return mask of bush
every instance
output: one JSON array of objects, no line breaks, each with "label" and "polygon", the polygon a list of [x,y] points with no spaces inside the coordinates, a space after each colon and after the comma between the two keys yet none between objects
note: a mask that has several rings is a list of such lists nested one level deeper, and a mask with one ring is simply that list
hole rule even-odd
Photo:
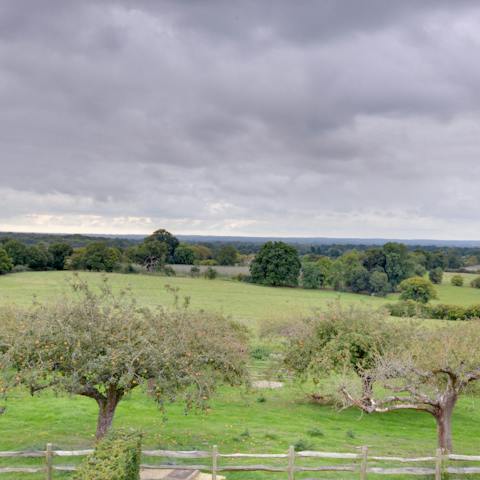
[{"label": "bush", "polygon": [[470,284],[472,288],[480,288],[480,276],[472,280]]},{"label": "bush", "polygon": [[73,477],[74,480],[138,480],[140,476],[141,442],[141,434],[133,432],[113,432],[100,442],[97,445],[93,454],[86,459],[80,467],[78,471]]},{"label": "bush", "polygon": [[260,345],[253,347],[250,352],[251,359],[252,358],[256,360],[266,360],[270,357],[271,351],[269,348],[263,345]]},{"label": "bush", "polygon": [[385,296],[388,292],[390,288],[388,281],[388,275],[384,272],[378,271],[374,271],[370,274],[369,283],[369,290],[372,294],[380,296]]},{"label": "bush", "polygon": [[208,267],[204,273],[204,277],[207,279],[213,280],[214,279],[218,276],[218,271],[211,267]]},{"label": "bush", "polygon": [[451,279],[451,285],[459,287],[462,287],[464,283],[464,280],[462,276],[460,275],[454,275]]},{"label": "bush", "polygon": [[429,318],[443,320],[460,320],[460,321],[480,318],[480,304],[467,307],[456,305],[441,304],[431,305],[420,304],[412,301],[400,301],[393,304],[387,304],[386,307],[389,312],[392,316],[413,318],[411,317]]},{"label": "bush", "polygon": [[436,291],[432,283],[428,280],[421,277],[413,277],[400,282],[399,289],[401,293],[400,298],[403,300],[411,300],[422,303],[428,303],[432,299],[437,297]]},{"label": "bush", "polygon": [[412,300],[406,300],[404,301],[399,301],[395,303],[390,303],[385,306],[390,315],[397,317],[403,317],[407,318],[418,317],[425,317],[426,310],[426,306],[418,303]]},{"label": "bush", "polygon": [[15,265],[11,271],[13,273],[22,273],[30,271],[30,270],[27,265],[23,265],[17,264],[19,265]]},{"label": "bush", "polygon": [[299,451],[306,451],[314,449],[313,448],[313,444],[309,441],[304,439],[300,439],[293,443],[294,450],[298,452]]},{"label": "bush", "polygon": [[195,278],[200,276],[200,274],[201,272],[199,267],[197,266],[192,266],[190,270],[190,276]]},{"label": "bush", "polygon": [[162,269],[162,273],[167,276],[176,276],[176,273],[174,269],[170,266],[164,266]]},{"label": "bush", "polygon": [[430,281],[434,284],[441,284],[443,279],[443,271],[440,267],[436,267],[438,268],[435,268],[429,272],[429,277]]},{"label": "bush", "polygon": [[445,320],[465,320],[469,319],[467,308],[461,306],[455,305],[438,304],[428,307],[428,316],[429,318]]}]

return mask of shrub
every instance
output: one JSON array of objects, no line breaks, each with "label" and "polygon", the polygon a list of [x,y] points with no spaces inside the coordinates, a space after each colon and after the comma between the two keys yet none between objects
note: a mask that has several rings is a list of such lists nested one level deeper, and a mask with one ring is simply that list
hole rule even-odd
[{"label": "shrub", "polygon": [[399,301],[395,303],[390,303],[385,306],[390,315],[397,317],[403,317],[407,318],[418,317],[424,317],[426,310],[426,306],[418,303],[412,300],[405,300],[403,301]]},{"label": "shrub", "polygon": [[253,347],[250,352],[251,359],[252,358],[256,360],[267,360],[270,356],[271,352],[269,348],[263,345],[260,345]]},{"label": "shrub", "polygon": [[403,300],[411,300],[422,303],[428,303],[432,299],[437,297],[436,291],[432,283],[428,280],[421,277],[413,277],[402,281],[399,286],[399,289],[401,293],[400,298]]},{"label": "shrub", "polygon": [[467,308],[461,306],[455,305],[438,304],[428,307],[428,313],[427,317],[435,319],[448,320],[466,320],[469,318]]},{"label": "shrub", "polygon": [[474,288],[480,288],[480,276],[472,280],[470,285]]},{"label": "shrub", "polygon": [[137,480],[140,478],[141,440],[141,434],[133,432],[113,432],[98,443],[93,454],[87,458],[73,477],[74,480]]},{"label": "shrub", "polygon": [[296,441],[295,441],[293,445],[295,451],[305,451],[313,449],[313,444],[309,441],[304,439],[300,439]]},{"label": "shrub", "polygon": [[441,284],[443,279],[443,271],[440,267],[436,267],[438,268],[435,268],[429,272],[429,277],[430,281],[434,284]]},{"label": "shrub", "polygon": [[462,276],[460,275],[454,275],[451,279],[451,285],[459,287],[462,287],[464,283],[464,280]]},{"label": "shrub", "polygon": [[176,273],[174,269],[170,266],[164,266],[162,269],[162,273],[167,276],[176,276]]},{"label": "shrub", "polygon": [[26,265],[22,265],[18,264],[19,265],[15,265],[11,271],[13,273],[21,273],[30,271],[30,270]]},{"label": "shrub", "polygon": [[193,277],[199,277],[201,272],[199,267],[197,266],[192,266],[190,270],[190,276]]},{"label": "shrub", "polygon": [[324,432],[318,428],[316,427],[307,431],[307,433],[309,436],[316,437],[322,437],[324,436]]},{"label": "shrub", "polygon": [[213,280],[214,279],[218,276],[218,271],[211,267],[208,267],[204,273],[204,277],[207,279]]}]

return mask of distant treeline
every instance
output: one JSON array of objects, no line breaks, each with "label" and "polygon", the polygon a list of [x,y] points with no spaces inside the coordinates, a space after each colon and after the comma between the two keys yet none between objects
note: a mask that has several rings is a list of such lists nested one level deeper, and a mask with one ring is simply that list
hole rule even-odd
[{"label": "distant treeline", "polygon": [[[183,242],[166,230],[161,229],[146,237],[132,236],[127,238],[117,237],[57,234],[17,233],[0,233],[0,273],[27,270],[60,270],[64,269],[125,272],[162,270],[167,273],[174,274],[167,268],[167,264],[207,265],[249,265],[265,244],[254,241],[222,237],[218,240],[208,236],[208,241],[200,242],[194,237],[185,237]],[[292,243],[288,244],[295,249],[303,265],[319,264],[324,269],[326,265],[323,259],[340,260],[333,269],[340,265],[350,264],[348,270],[355,270],[359,277],[366,277],[365,270],[358,268],[360,265],[371,273],[382,270],[386,246],[353,243],[327,244]],[[460,270],[467,267],[480,264],[480,247],[458,246],[427,246],[403,245],[396,241],[386,245],[402,245],[402,255],[409,258],[409,265],[416,265],[414,269],[416,274],[436,269],[447,270]],[[335,288],[337,282],[332,279],[330,283]],[[308,265],[304,270],[308,278]],[[355,286],[352,290],[364,290]]]}]

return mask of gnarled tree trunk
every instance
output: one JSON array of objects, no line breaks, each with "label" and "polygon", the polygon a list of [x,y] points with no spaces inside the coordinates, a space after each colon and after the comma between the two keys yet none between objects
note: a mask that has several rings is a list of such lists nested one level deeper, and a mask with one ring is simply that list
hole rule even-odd
[{"label": "gnarled tree trunk", "polygon": [[97,423],[96,438],[98,440],[104,437],[110,428],[112,424],[116,408],[122,397],[123,393],[112,388],[105,394],[107,395],[96,398],[99,408]]},{"label": "gnarled tree trunk", "polygon": [[457,399],[457,394],[453,392],[448,392],[445,396],[439,407],[434,415],[437,425],[438,447],[442,449],[445,452],[453,452],[452,435],[452,415]]}]

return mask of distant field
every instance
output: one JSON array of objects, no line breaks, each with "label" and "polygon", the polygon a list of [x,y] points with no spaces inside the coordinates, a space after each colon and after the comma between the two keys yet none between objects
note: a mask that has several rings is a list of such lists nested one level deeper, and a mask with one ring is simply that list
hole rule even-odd
[{"label": "distant field", "polygon": [[[179,288],[181,295],[190,297],[193,309],[206,309],[221,312],[254,327],[263,319],[282,318],[309,312],[313,309],[325,307],[328,303],[338,300],[347,304],[357,303],[377,306],[397,300],[395,294],[384,298],[325,290],[312,290],[264,287],[236,281],[223,279],[209,280],[202,278],[152,276],[143,275],[108,274],[107,276],[115,290],[130,286],[140,302],[146,305],[172,304],[172,296],[166,291],[166,285]],[[0,303],[14,302],[18,304],[28,304],[36,296],[40,299],[51,298],[56,295],[68,292],[67,279],[73,277],[71,272],[30,272],[0,276]],[[466,284],[462,287],[452,287],[449,282],[452,274],[445,274],[444,283],[437,287],[439,295],[437,302],[465,305],[480,303],[480,289],[474,289],[469,286],[470,280],[476,276],[472,274],[463,274]],[[86,279],[93,284],[99,284],[103,275],[99,273],[79,273],[80,277]]]},{"label": "distant field", "polygon": [[[146,305],[172,304],[172,297],[165,288],[167,284],[180,289],[180,294],[191,298],[191,304],[193,309],[205,309],[222,312],[254,328],[258,321],[267,318],[284,317],[308,312],[316,308],[324,307],[330,302],[340,299],[346,303],[366,303],[380,306],[389,300],[353,294],[328,291],[264,287],[231,280],[209,280],[201,278],[152,276],[142,275],[108,274],[109,281],[116,290],[130,286],[140,302]],[[67,292],[66,279],[71,278],[72,272],[31,272],[8,275],[0,277],[0,303],[15,302],[19,304],[26,304],[32,300],[34,295],[41,299],[48,298]],[[95,273],[81,273],[80,277],[86,279],[93,284],[99,284],[103,274]]]}]

